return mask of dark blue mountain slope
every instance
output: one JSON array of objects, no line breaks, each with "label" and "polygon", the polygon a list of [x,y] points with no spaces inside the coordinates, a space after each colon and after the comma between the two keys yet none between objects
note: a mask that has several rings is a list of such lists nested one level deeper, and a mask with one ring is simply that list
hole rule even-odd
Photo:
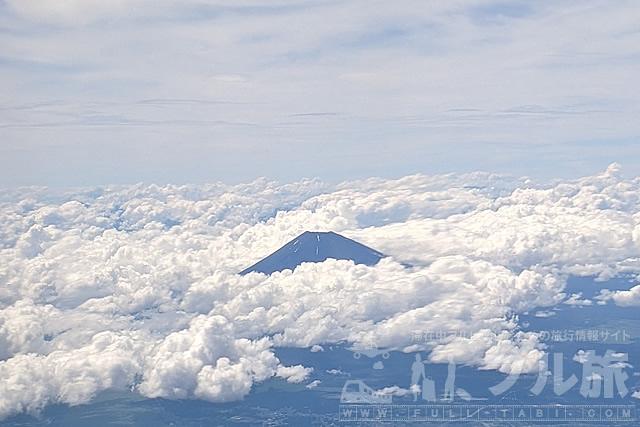
[{"label": "dark blue mountain slope", "polygon": [[238,274],[244,275],[253,272],[259,272],[267,274],[288,269],[294,270],[298,266],[305,262],[322,262],[329,258],[351,260],[356,264],[375,265],[385,255],[373,249],[333,232],[312,232],[306,231],[264,259],[242,271]]}]

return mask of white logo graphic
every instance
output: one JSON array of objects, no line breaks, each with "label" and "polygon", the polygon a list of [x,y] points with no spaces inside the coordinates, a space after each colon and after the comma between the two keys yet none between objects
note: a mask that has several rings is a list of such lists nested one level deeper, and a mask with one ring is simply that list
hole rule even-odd
[{"label": "white logo graphic", "polygon": [[[369,358],[374,358],[381,355],[383,359],[388,359],[390,356],[388,350],[383,349],[379,349],[374,341],[368,341],[364,346],[364,348],[357,347],[348,348],[348,350],[352,351],[354,359],[359,359],[363,354]],[[377,370],[384,369],[384,365],[381,360],[374,363],[373,368]]]},{"label": "white logo graphic", "polygon": [[390,394],[379,392],[374,390],[368,386],[361,380],[347,380],[343,387],[340,399],[341,403],[349,403],[378,404],[392,404],[392,395]]}]

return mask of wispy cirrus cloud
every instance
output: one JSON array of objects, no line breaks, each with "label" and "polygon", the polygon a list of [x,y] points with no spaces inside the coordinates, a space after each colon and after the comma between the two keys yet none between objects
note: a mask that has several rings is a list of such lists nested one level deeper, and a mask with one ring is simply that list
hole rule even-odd
[{"label": "wispy cirrus cloud", "polygon": [[[633,3],[588,1],[579,5],[479,2],[406,3],[401,9],[384,3],[319,1],[311,2],[284,1],[267,5],[262,2],[141,1],[67,2],[4,1],[0,21],[2,108],[2,181],[7,185],[49,183],[78,184],[76,170],[90,182],[244,181],[263,175],[291,181],[303,176],[318,176],[335,181],[379,175],[398,176],[416,172],[472,171],[482,169],[547,177],[561,169],[574,176],[598,170],[623,157],[631,168],[639,162],[632,143],[639,134],[635,119],[639,106],[637,9]],[[119,156],[104,156],[104,147],[114,143],[131,147],[130,162],[118,165]],[[288,126],[291,117],[312,112],[330,113],[298,126]],[[155,109],[144,102],[151,99],[194,100],[194,104],[168,103]],[[38,146],[52,142],[62,147],[65,155],[57,156]],[[22,108],[35,103],[58,104],[49,110]],[[394,149],[373,160],[370,155],[392,145]],[[15,146],[29,147],[29,154],[16,153]],[[350,161],[326,154],[344,152]],[[175,146],[189,143],[178,157]],[[589,142],[587,150],[577,149],[575,144]],[[191,168],[179,167],[177,159]]]}]

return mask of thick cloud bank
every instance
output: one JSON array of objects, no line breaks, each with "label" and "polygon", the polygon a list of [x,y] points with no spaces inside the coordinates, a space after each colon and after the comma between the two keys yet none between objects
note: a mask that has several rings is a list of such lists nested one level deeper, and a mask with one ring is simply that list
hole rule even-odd
[{"label": "thick cloud bank", "polygon": [[[614,164],[601,175],[545,185],[482,173],[460,176],[410,176],[396,180],[373,179],[330,186],[314,180],[285,185],[260,180],[244,185],[110,187],[63,192],[37,188],[0,191],[0,418],[25,411],[34,413],[50,403],[81,404],[105,389],[130,388],[147,397],[194,398],[218,402],[243,398],[256,383],[276,376],[290,382],[307,381],[314,367],[282,365],[273,349],[280,346],[308,347],[319,352],[323,344],[342,342],[357,348],[373,341],[379,346],[405,351],[427,350],[432,361],[444,362],[451,353],[462,363],[503,372],[536,371],[544,349],[536,334],[519,331],[517,314],[532,310],[542,313],[558,303],[582,301],[562,292],[568,275],[596,275],[605,280],[619,273],[640,273],[640,179],[623,180]],[[391,256],[372,267],[332,259],[267,276],[258,273],[236,274],[306,230],[337,232]],[[599,302],[638,306],[638,285],[628,291],[602,291]],[[465,331],[459,334],[416,340],[416,331]]]}]

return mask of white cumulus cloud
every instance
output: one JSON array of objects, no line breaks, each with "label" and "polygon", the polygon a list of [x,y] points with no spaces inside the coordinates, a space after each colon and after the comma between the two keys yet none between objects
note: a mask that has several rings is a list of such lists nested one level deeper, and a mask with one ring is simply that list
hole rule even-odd
[{"label": "white cumulus cloud", "polygon": [[[619,273],[639,273],[640,241],[640,179],[624,180],[614,167],[599,175],[544,185],[490,174],[430,176],[414,175],[395,180],[375,179],[331,185],[312,180],[282,185],[262,179],[245,185],[119,186],[71,190],[32,188],[0,192],[0,419],[21,412],[36,413],[50,403],[82,404],[106,389],[132,389],[145,396],[223,402],[245,397],[255,384],[277,376],[295,384],[306,381],[314,366],[284,366],[275,354],[278,347],[292,346],[318,351],[340,342],[356,347],[374,342],[379,349],[422,352],[433,362],[446,363],[450,354],[461,364],[508,373],[536,372],[545,349],[536,334],[519,331],[518,313],[547,313],[562,302],[586,303],[579,294],[568,296],[563,292],[568,275],[611,277]],[[330,260],[267,276],[260,274],[236,274],[306,230],[335,231],[390,255],[374,266],[356,265],[352,261]],[[637,305],[638,285],[628,291],[602,293],[618,305]],[[441,337],[416,340],[414,331],[454,331]],[[336,368],[328,373],[346,375]]]},{"label": "white cumulus cloud", "polygon": [[606,303],[606,301],[612,300],[616,305],[624,307],[640,307],[640,285],[636,285],[629,290],[625,290],[611,291],[607,289],[603,289],[600,293],[596,298],[599,302]]}]

